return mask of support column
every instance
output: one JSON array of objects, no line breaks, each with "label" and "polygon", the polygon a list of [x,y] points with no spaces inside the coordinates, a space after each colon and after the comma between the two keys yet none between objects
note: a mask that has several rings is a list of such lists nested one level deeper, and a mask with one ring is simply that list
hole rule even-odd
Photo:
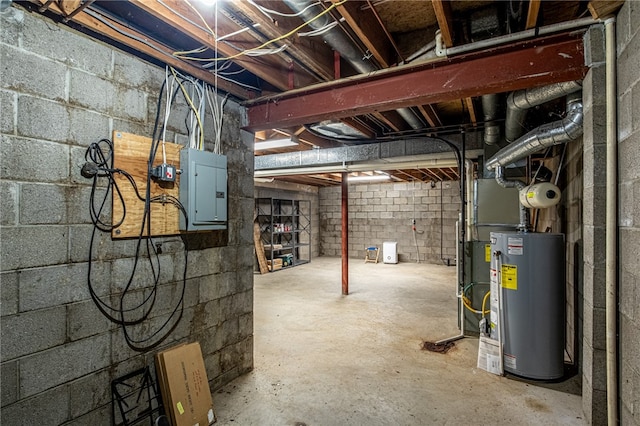
[{"label": "support column", "polygon": [[348,287],[349,282],[348,281],[348,181],[347,172],[342,172],[342,180],[341,184],[342,194],[341,213],[342,225],[341,229],[342,263],[342,294],[347,296],[349,292]]},{"label": "support column", "polygon": [[606,114],[606,84],[604,34],[603,25],[594,25],[585,35],[585,42],[589,49],[584,52],[590,69],[583,82],[584,123],[583,148],[583,263],[584,267],[583,298],[583,326],[581,366],[582,374],[583,410],[588,424],[599,425],[607,425],[606,364],[606,278],[605,248],[606,234],[606,183],[605,164],[607,152],[606,148],[606,127],[604,121]]}]

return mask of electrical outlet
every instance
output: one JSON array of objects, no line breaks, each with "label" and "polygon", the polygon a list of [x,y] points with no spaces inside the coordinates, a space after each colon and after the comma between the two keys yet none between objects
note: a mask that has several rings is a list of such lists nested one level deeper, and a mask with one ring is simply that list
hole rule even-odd
[{"label": "electrical outlet", "polygon": [[174,182],[176,178],[176,174],[177,172],[175,166],[165,163],[157,166],[152,170],[152,177],[157,180],[167,182]]}]

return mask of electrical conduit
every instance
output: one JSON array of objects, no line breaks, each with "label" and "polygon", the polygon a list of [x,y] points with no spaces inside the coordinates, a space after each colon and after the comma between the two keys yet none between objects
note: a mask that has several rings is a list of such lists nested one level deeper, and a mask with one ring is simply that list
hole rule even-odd
[{"label": "electrical conduit", "polygon": [[618,421],[618,386],[617,351],[617,212],[617,106],[616,69],[616,18],[610,18],[605,21],[606,46],[606,148],[606,269],[605,279],[606,285],[606,359],[607,381],[607,412],[609,425],[616,425]]}]

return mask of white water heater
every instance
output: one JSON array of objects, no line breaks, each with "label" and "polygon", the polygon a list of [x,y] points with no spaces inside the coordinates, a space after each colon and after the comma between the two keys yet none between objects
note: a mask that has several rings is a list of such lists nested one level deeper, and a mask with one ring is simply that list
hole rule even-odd
[{"label": "white water heater", "polygon": [[383,242],[383,263],[398,264],[397,247],[397,242]]}]

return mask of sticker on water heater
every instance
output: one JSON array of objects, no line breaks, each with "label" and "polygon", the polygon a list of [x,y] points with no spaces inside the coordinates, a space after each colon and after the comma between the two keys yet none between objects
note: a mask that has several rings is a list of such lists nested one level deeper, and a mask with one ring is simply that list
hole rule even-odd
[{"label": "sticker on water heater", "polygon": [[504,353],[504,366],[511,369],[516,370],[517,368],[516,360],[516,356],[509,354]]},{"label": "sticker on water heater", "polygon": [[507,253],[510,255],[523,255],[523,239],[521,238],[509,237],[508,240]]},{"label": "sticker on water heater", "polygon": [[501,271],[501,287],[506,289],[513,290],[517,290],[517,266],[513,265],[503,264]]}]

